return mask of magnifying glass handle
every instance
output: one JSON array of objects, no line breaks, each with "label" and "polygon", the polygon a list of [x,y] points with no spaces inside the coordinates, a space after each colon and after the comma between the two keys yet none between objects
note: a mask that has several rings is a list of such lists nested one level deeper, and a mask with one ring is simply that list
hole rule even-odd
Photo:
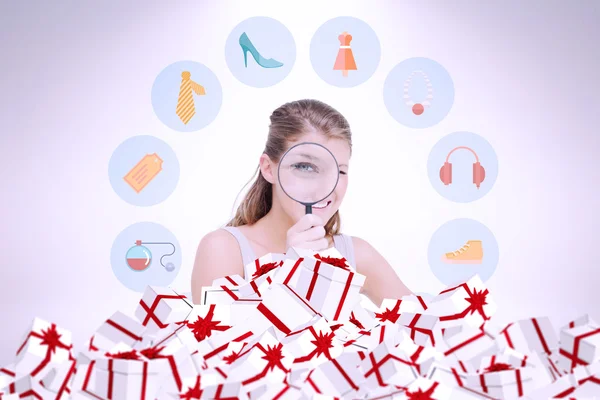
[{"label": "magnifying glass handle", "polygon": [[305,205],[306,209],[306,214],[312,214],[312,206],[311,204],[307,204]]}]

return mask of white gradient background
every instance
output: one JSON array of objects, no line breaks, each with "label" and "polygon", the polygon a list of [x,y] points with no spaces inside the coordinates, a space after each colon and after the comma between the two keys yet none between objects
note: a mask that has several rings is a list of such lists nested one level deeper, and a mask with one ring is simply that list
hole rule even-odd
[{"label": "white gradient background", "polygon": [[[597,1],[441,1],[305,2],[300,6],[278,1],[78,2],[0,2],[0,101],[1,141],[0,232],[1,258],[0,301],[0,366],[10,362],[34,315],[73,331],[76,346],[88,338],[101,322],[118,309],[131,313],[141,294],[126,289],[114,276],[109,261],[112,240],[126,227],[139,221],[155,221],[175,233],[182,247],[184,264],[174,286],[187,292],[196,246],[203,235],[227,222],[237,192],[251,176],[265,142],[270,111],[286,101],[310,97],[329,102],[347,116],[354,131],[354,148],[347,196],[342,207],[343,231],[367,239],[386,257],[412,291],[438,292],[442,287],[427,266],[427,246],[434,231],[448,220],[464,217],[482,221],[496,236],[500,249],[499,266],[487,285],[499,305],[497,318],[501,321],[548,314],[557,326],[585,312],[599,318],[598,224],[599,142],[599,6]],[[323,22],[343,14],[361,18],[375,28],[382,46],[382,60],[372,79],[356,88],[343,89],[327,85],[313,72],[308,54],[311,36]],[[154,115],[149,97],[153,81],[163,68],[178,60],[194,60],[205,64],[218,76],[223,88],[223,105],[215,122],[195,134],[170,131]],[[432,128],[421,130],[406,129],[390,117],[383,103],[382,86],[389,71],[402,60],[416,56],[432,58],[447,68],[456,86],[455,103],[447,118]],[[180,159],[181,175],[177,190],[164,203],[151,207],[135,207],[121,200],[110,187],[107,170],[111,153],[123,140],[146,133],[169,142]],[[223,45],[231,29],[246,17],[270,16],[284,23],[296,38],[297,62],[287,79],[268,89],[251,88],[234,79],[226,65]],[[434,143],[453,131],[470,131],[486,137],[499,157],[499,174],[495,187],[482,199],[469,204],[451,203],[436,193],[427,179],[427,157]]]}]

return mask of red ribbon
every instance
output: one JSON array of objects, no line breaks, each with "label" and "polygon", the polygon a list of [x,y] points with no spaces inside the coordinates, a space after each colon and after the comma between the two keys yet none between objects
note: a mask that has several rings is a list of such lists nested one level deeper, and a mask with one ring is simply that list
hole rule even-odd
[{"label": "red ribbon", "polygon": [[345,258],[337,258],[329,256],[325,256],[325,257],[318,254],[315,254],[314,258],[323,262],[329,265],[340,268],[345,270],[350,271],[350,267],[347,263]]},{"label": "red ribbon", "polygon": [[41,362],[30,374],[33,378],[46,367],[50,363],[52,355],[55,353],[58,348],[70,351],[73,345],[67,345],[60,341],[61,335],[57,330],[56,324],[52,323],[49,328],[42,329],[41,333],[34,332],[30,332],[23,343],[18,349],[16,353],[17,355],[22,351],[30,337],[33,337],[41,339],[39,346],[47,346],[45,357]]},{"label": "red ribbon", "polygon": [[416,365],[413,363],[403,359],[396,356],[390,353],[388,353],[377,362],[372,352],[369,355],[369,359],[371,363],[372,367],[364,374],[367,378],[374,373],[378,382],[379,386],[383,386],[387,385],[384,381],[380,373],[380,369],[387,361],[391,360],[395,360],[406,365],[410,367],[414,367]]},{"label": "red ribbon", "polygon": [[291,270],[286,277],[286,278],[283,282],[284,285],[288,285],[291,279],[294,275],[297,270],[304,259],[305,258],[298,258]]},{"label": "red ribbon", "polygon": [[574,345],[572,354],[561,348],[559,351],[560,354],[570,360],[571,360],[571,371],[578,365],[589,365],[589,363],[579,358],[579,353],[580,341],[584,338],[600,334],[600,328],[589,331],[583,334],[579,335],[574,338]]},{"label": "red ribbon", "polygon": [[252,277],[254,279],[266,274],[271,271],[279,267],[283,264],[283,261],[272,262],[261,265],[259,259],[256,259],[255,262],[256,270]]},{"label": "red ribbon", "polygon": [[386,310],[381,313],[375,313],[375,317],[380,319],[381,323],[387,320],[395,324],[400,316],[399,310],[401,303],[402,300],[397,300],[394,306],[391,310],[387,308],[386,309]]},{"label": "red ribbon", "polygon": [[319,332],[317,333],[313,326],[309,326],[308,330],[313,336],[315,340],[313,340],[310,342],[316,346],[308,355],[294,359],[294,363],[298,363],[308,361],[322,354],[328,359],[331,360],[332,358],[329,349],[334,347],[332,342],[334,337],[334,333],[332,332],[323,334],[323,332]]},{"label": "red ribbon", "polygon": [[149,348],[141,350],[140,353],[144,356],[149,359],[166,359],[168,362],[172,372],[175,383],[179,392],[182,388],[182,382],[181,377],[179,373],[178,368],[173,355],[166,355],[160,354],[166,346],[158,347],[154,346]]},{"label": "red ribbon", "polygon": [[486,289],[478,292],[475,288],[472,293],[466,282],[456,287],[445,290],[439,293],[441,294],[455,290],[461,287],[464,289],[468,296],[465,299],[470,305],[461,312],[453,315],[445,316],[440,317],[439,321],[444,321],[461,319],[468,315],[469,313],[473,314],[477,312],[482,316],[484,320],[489,320],[490,318],[486,316],[484,311],[483,306],[487,304],[486,298],[489,293],[488,289]]},{"label": "red ribbon", "polygon": [[283,344],[279,343],[273,346],[267,345],[267,349],[264,348],[260,342],[252,346],[255,347],[262,351],[265,355],[261,358],[267,361],[267,362],[263,370],[254,376],[242,381],[242,385],[246,385],[253,382],[257,381],[265,377],[268,372],[278,368],[285,373],[289,372],[288,370],[281,362],[283,358],[282,347],[283,349]]},{"label": "red ribbon", "polygon": [[214,304],[209,305],[209,310],[204,318],[198,316],[197,320],[192,322],[187,322],[187,327],[192,330],[197,341],[199,342],[212,335],[212,331],[225,331],[232,327],[231,326],[225,325],[219,325],[222,321],[213,321],[215,306],[217,306]]},{"label": "red ribbon", "polygon": [[452,353],[468,345],[485,336],[486,336],[485,332],[480,332],[480,333],[466,340],[451,348],[450,348],[444,352],[444,355],[447,356]]},{"label": "red ribbon", "polygon": [[162,323],[155,314],[156,309],[158,306],[161,300],[166,299],[179,299],[184,300],[186,297],[182,295],[170,295],[158,294],[155,298],[150,308],[142,299],[140,302],[141,307],[145,310],[147,314],[145,318],[141,324],[146,327],[151,318],[156,324],[160,329],[165,328],[168,324]]},{"label": "red ribbon", "polygon": [[433,333],[433,331],[431,330],[419,327],[415,327],[422,314],[415,314],[413,318],[407,327],[411,330],[411,338],[414,342],[416,335],[417,332],[422,333],[428,336],[431,340],[431,344],[435,347],[435,341]]},{"label": "red ribbon", "polygon": [[439,384],[438,382],[434,382],[432,386],[426,391],[423,391],[420,387],[417,391],[413,392],[408,391],[408,390],[405,392],[407,399],[414,400],[435,400],[432,396],[436,388]]}]

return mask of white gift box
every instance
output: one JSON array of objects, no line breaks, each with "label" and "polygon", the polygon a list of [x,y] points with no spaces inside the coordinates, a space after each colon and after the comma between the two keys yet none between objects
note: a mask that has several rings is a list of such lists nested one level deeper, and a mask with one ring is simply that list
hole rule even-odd
[{"label": "white gift box", "polygon": [[296,288],[296,292],[305,297],[317,311],[329,320],[340,321],[348,320],[352,310],[360,300],[360,291],[365,281],[365,276],[356,272],[348,267],[346,269],[326,263],[317,258],[304,258],[301,268]]},{"label": "white gift box", "polygon": [[375,312],[369,310],[364,308],[359,301],[354,307],[349,315],[348,322],[352,323],[357,329],[367,330],[371,329],[380,323],[375,317]]},{"label": "white gift box", "polygon": [[558,348],[558,338],[555,330],[549,318],[547,317],[538,318],[524,319],[507,325],[496,338],[496,340],[500,348],[507,347],[525,354],[532,352],[544,353],[549,354]]},{"label": "white gift box", "polygon": [[305,396],[299,388],[290,385],[282,382],[271,384],[263,386],[261,391],[257,392],[253,392],[254,394],[249,397],[253,400],[271,400],[275,399],[280,400],[304,400]]},{"label": "white gift box", "polygon": [[429,302],[427,313],[431,315],[436,315],[440,317],[440,328],[444,328],[457,325],[464,324],[471,327],[479,327],[494,315],[497,309],[497,305],[490,295],[487,289],[477,274],[465,282],[458,285],[452,286],[444,290]]},{"label": "white gift box", "polygon": [[16,375],[20,376],[28,374],[38,380],[42,379],[49,373],[52,368],[65,362],[70,358],[72,345],[71,338],[71,332],[56,326],[56,324],[45,321],[39,318],[34,318],[33,322],[17,350],[14,367]]},{"label": "white gift box", "polygon": [[284,256],[280,254],[276,253],[268,253],[248,264],[244,266],[245,277],[246,281],[250,281],[259,278],[264,275],[269,274],[273,271],[282,266],[284,258]]},{"label": "white gift box", "polygon": [[179,399],[231,399],[246,400],[248,397],[240,382],[230,382],[214,384],[212,383],[207,383],[204,373],[203,375],[187,379],[184,382],[184,389],[174,398]]},{"label": "white gift box", "polygon": [[399,399],[406,389],[403,387],[392,385],[385,386],[379,387],[372,389],[370,389],[367,394],[364,398],[364,400],[394,400]]},{"label": "white gift box", "polygon": [[584,325],[564,330],[560,334],[560,346],[558,358],[559,368],[565,371],[569,372],[578,365],[585,365],[600,361],[600,327],[591,325]]},{"label": "white gift box", "polygon": [[14,366],[14,364],[10,364],[5,367],[0,368],[0,391],[11,383],[16,379],[16,374]]},{"label": "white gift box", "polygon": [[294,358],[294,363],[309,363],[313,368],[326,361],[337,357],[343,352],[343,348],[342,344],[334,339],[335,337],[326,320],[322,317],[318,317],[316,321],[307,327],[297,331],[292,332],[280,340]]},{"label": "white gift box", "polygon": [[448,386],[439,382],[422,377],[420,377],[412,383],[403,394],[399,395],[398,399],[408,400],[417,398],[418,399],[453,400],[493,399],[485,394],[477,393],[467,388],[455,387]]},{"label": "white gift box", "polygon": [[297,287],[298,280],[300,275],[301,265],[304,259],[302,258],[286,258],[283,263],[276,271],[272,278],[273,283],[279,283],[287,285],[293,288]]},{"label": "white gift box", "polygon": [[139,303],[135,311],[135,317],[147,328],[146,333],[153,333],[166,327],[171,323],[183,321],[191,311],[192,305],[190,301],[183,295],[178,294],[172,289],[167,287],[147,286]]},{"label": "white gift box", "polygon": [[90,340],[89,347],[89,351],[107,351],[119,343],[123,343],[131,347],[135,347],[144,341],[144,336],[146,336],[146,328],[138,321],[118,310],[98,328]]},{"label": "white gift box", "polygon": [[226,331],[221,332],[217,332],[213,335],[198,343],[198,350],[192,353],[192,358],[198,369],[221,364],[223,357],[227,355],[228,346],[232,343],[247,343],[251,344],[257,341],[260,337],[268,328],[263,322],[258,315],[258,311],[254,310],[254,315],[249,316],[249,319],[243,324],[234,326]]},{"label": "white gift box", "polygon": [[425,377],[430,380],[435,381],[450,387],[458,386],[459,387],[467,387],[467,380],[469,375],[465,371],[452,367],[448,366],[436,361],[432,365]]},{"label": "white gift box", "polygon": [[373,349],[361,363],[360,366],[365,377],[365,381],[364,385],[369,389],[373,389],[378,387],[392,384],[399,386],[407,386],[418,377],[418,373],[413,363],[405,353],[401,350],[387,342],[383,342]]},{"label": "white gift box", "polygon": [[337,263],[341,263],[351,270],[356,270],[355,266],[349,264],[347,260],[343,256],[335,247],[331,247],[325,250],[317,251],[312,250],[298,247],[290,247],[287,251],[285,255],[285,259],[299,259],[301,258],[305,260],[310,259],[317,259],[328,260],[326,259],[336,260]]},{"label": "white gift box", "polygon": [[230,305],[221,305],[212,304],[208,305],[195,305],[187,317],[184,325],[193,333],[197,342],[201,342],[215,333],[225,331],[231,328],[232,326],[230,319],[231,310]]},{"label": "white gift box", "polygon": [[411,339],[410,334],[403,330],[400,330],[398,337],[398,341],[397,348],[403,351],[413,363],[418,374],[425,377],[427,375],[435,361],[444,357],[442,353],[438,352],[434,347],[427,346],[427,347],[418,345]]},{"label": "white gift box", "polygon": [[84,367],[86,376],[81,391],[97,396],[114,400],[137,399],[153,399],[159,388],[160,374],[164,372],[165,364],[160,361],[149,360],[137,351],[121,342],[107,353]]},{"label": "white gift box", "polygon": [[234,275],[226,276],[224,276],[216,279],[212,282],[211,286],[216,287],[224,286],[233,287],[240,286],[246,284],[247,282],[243,277],[237,274]]},{"label": "white gift box", "polygon": [[[407,312],[412,313],[422,313],[426,311],[428,307],[423,296],[417,296],[412,294],[404,296],[400,299],[393,299],[387,298],[383,300],[379,308],[376,318],[381,322],[388,320],[393,323],[395,323],[400,314]],[[433,297],[429,297],[426,301],[431,301]]]},{"label": "white gift box", "polygon": [[288,334],[301,327],[305,327],[315,316],[319,314],[306,300],[290,287],[282,284],[272,284],[269,290],[263,294],[263,301],[256,308],[259,314],[263,316],[265,322],[269,323],[284,334]]},{"label": "white gift box", "polygon": [[20,398],[19,394],[13,394],[5,393],[0,390],[0,400],[20,400]]},{"label": "white gift box", "polygon": [[230,305],[235,301],[243,298],[239,291],[239,287],[229,287],[224,285],[219,287],[215,286],[206,286],[201,288],[201,292],[200,305],[208,305],[212,304],[221,305]]},{"label": "white gift box", "polygon": [[72,391],[72,382],[75,376],[77,360],[76,359],[72,359],[53,368],[41,381],[43,387],[48,390],[54,393],[57,399],[70,397],[69,396]]},{"label": "white gift box", "polygon": [[293,362],[294,358],[280,342],[270,332],[266,332],[261,335],[259,340],[241,354],[230,366],[228,373],[228,378],[236,382],[241,382],[246,392],[251,390],[266,383],[283,382]]},{"label": "white gift box", "polygon": [[[242,298],[247,298],[262,299],[262,292],[266,291],[273,282],[273,276],[278,272],[277,269],[272,269],[256,278],[249,281],[239,286],[239,292]],[[275,268],[277,268],[284,262],[280,261],[281,262],[266,264],[269,265],[275,265]]]},{"label": "white gift box", "polygon": [[383,322],[388,321],[392,323],[396,323],[400,316],[401,312],[404,312],[408,310],[402,310],[402,300],[398,299],[384,299],[378,311],[374,313],[374,317],[379,323]]},{"label": "white gift box", "polygon": [[400,327],[398,325],[387,323],[383,323],[367,331],[361,330],[354,336],[350,336],[348,341],[344,344],[347,348],[350,341],[353,345],[358,346],[367,351],[370,351],[376,348],[380,343],[386,342],[392,345],[396,345],[396,339],[397,339]]},{"label": "white gift box", "polygon": [[484,331],[476,328],[466,327],[463,331],[451,337],[445,338],[443,343],[439,343],[437,347],[441,353],[445,356],[443,363],[456,368],[465,370],[465,372],[475,372],[480,364],[482,357],[495,354],[497,353],[499,349],[493,337]]},{"label": "white gift box", "polygon": [[567,329],[571,329],[580,326],[586,325],[599,326],[588,314],[584,314],[580,316],[571,321],[567,324],[561,327],[560,331],[562,332],[563,331]]},{"label": "white gift box", "polygon": [[438,326],[439,322],[439,316],[406,312],[401,314],[396,323],[409,329],[411,339],[418,345],[423,345],[421,346],[429,345],[436,346],[436,339],[438,342],[443,340],[441,330]]},{"label": "white gift box", "polygon": [[311,371],[307,377],[302,389],[305,395],[310,398],[315,398],[317,394],[339,397],[351,396],[359,399],[360,387],[364,382],[365,378],[358,366],[361,360],[355,353],[344,353],[337,358],[326,362]]},{"label": "white gift box", "polygon": [[245,322],[262,301],[261,299],[251,299],[246,298],[242,299],[236,300],[229,305],[230,309],[230,323],[234,326]]},{"label": "white gift box", "polygon": [[161,385],[169,393],[175,393],[182,390],[182,379],[192,376],[195,377],[199,372],[192,361],[191,353],[197,349],[197,342],[192,332],[184,324],[176,327],[166,328],[163,333],[152,347],[142,349],[138,352],[153,362],[157,362],[161,359],[164,364],[164,379],[161,380]]},{"label": "white gift box", "polygon": [[55,393],[44,388],[38,380],[30,375],[25,375],[18,378],[6,388],[0,391],[0,393],[4,392],[7,394],[0,394],[0,398],[3,400],[16,398],[28,400],[39,399],[53,399],[60,400],[69,399],[69,395],[67,392],[63,392],[60,397]]}]

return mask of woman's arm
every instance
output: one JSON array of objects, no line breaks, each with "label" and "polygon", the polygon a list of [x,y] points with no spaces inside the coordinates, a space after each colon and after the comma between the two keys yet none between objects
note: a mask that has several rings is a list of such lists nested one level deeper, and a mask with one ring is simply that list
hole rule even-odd
[{"label": "woman's arm", "polygon": [[209,233],[203,237],[198,247],[192,273],[191,289],[192,291],[192,300],[194,304],[201,304],[201,288],[204,286],[210,286],[215,279],[225,276],[238,274],[243,277],[244,274],[242,256],[236,239],[228,232],[222,229],[220,229]]},{"label": "woman's arm", "polygon": [[364,285],[362,291],[375,305],[379,307],[384,298],[400,299],[403,296],[408,295],[412,293],[404,284],[391,266],[379,252],[363,239],[356,237],[352,237],[355,254],[357,272],[367,277]]}]

